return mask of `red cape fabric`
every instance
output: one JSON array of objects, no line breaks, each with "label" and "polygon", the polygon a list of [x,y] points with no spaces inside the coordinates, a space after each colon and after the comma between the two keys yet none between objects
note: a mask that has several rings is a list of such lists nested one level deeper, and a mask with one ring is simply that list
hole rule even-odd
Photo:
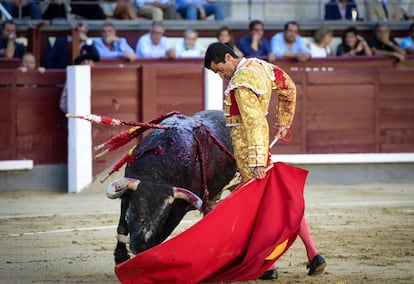
[{"label": "red cape fabric", "polygon": [[304,212],[304,203],[303,192],[307,171],[284,163],[276,163],[263,180],[253,180],[245,184],[217,205],[213,210],[197,223],[182,233],[173,238],[137,255],[129,260],[115,267],[116,274],[122,283],[190,283],[232,281],[244,281],[257,279],[291,246],[296,239]]}]

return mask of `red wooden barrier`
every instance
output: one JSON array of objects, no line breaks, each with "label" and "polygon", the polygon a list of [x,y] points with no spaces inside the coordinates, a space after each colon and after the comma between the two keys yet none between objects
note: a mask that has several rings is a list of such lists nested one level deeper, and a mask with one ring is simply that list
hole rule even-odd
[{"label": "red wooden barrier", "polygon": [[[317,60],[318,68],[314,65],[316,61],[310,61],[306,64],[279,60],[279,65],[284,67],[297,84],[298,95],[296,115],[292,128],[293,140],[290,144],[280,143],[272,149],[274,154],[305,153],[379,153],[414,152],[414,98],[411,93],[414,89],[413,68],[398,68],[398,63],[392,67],[389,60],[361,66],[359,59],[345,59],[346,63],[336,60]],[[175,110],[189,115],[204,109],[204,80],[202,59],[190,59],[188,60],[142,60],[132,63],[118,60],[101,62],[92,68],[92,112],[127,120],[146,121],[160,114]],[[33,159],[35,164],[51,164],[66,163],[66,141],[67,133],[65,116],[58,108],[58,103],[65,77],[65,70],[47,71],[44,75],[37,72],[24,73],[14,70],[0,70],[0,159]],[[97,145],[125,129],[99,126],[93,126],[93,144]],[[94,163],[95,174],[112,165],[129,148],[126,147]],[[271,104],[271,111],[268,116],[270,125],[274,124],[274,111],[277,102],[275,98]],[[332,70],[319,67],[334,66]]]}]

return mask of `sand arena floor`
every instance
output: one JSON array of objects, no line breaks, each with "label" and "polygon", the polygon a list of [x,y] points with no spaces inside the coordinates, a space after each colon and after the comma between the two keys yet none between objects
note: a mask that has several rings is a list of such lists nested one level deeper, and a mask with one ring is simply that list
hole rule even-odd
[{"label": "sand arena floor", "polygon": [[[343,186],[319,185],[306,185],[305,192],[307,205],[306,214],[315,243],[328,264],[324,274],[314,277],[306,276],[306,256],[304,246],[299,238],[293,246],[278,262],[279,279],[275,281],[250,281],[250,283],[414,283],[414,184],[358,184]],[[116,227],[119,216],[120,201],[107,199],[104,192],[105,186],[96,183],[80,194],[72,194],[41,191],[24,191],[0,193],[0,283],[119,283],[114,273],[113,251],[116,240]],[[199,213],[193,212],[187,215],[174,234],[186,229],[201,217]]]}]

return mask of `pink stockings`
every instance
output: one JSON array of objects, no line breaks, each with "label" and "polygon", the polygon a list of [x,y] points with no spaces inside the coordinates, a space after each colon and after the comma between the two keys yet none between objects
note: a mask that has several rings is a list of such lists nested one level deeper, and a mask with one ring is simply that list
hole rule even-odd
[{"label": "pink stockings", "polygon": [[318,253],[318,252],[312,240],[307,222],[304,215],[302,219],[299,231],[299,235],[303,242],[306,248],[307,254],[308,259],[310,264],[313,259]]}]

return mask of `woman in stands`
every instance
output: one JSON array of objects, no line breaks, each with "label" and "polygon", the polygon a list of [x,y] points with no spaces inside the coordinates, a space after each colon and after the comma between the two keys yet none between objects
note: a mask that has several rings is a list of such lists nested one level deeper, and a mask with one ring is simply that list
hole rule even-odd
[{"label": "woman in stands", "polygon": [[238,57],[243,57],[244,55],[238,48],[235,43],[234,40],[232,32],[230,28],[226,26],[222,26],[217,32],[216,37],[219,42],[227,44],[232,47],[232,48]]},{"label": "woman in stands", "polygon": [[342,43],[338,44],[336,55],[339,56],[370,56],[373,54],[371,49],[363,37],[359,35],[357,29],[354,27],[349,27],[343,32],[342,39]]},{"label": "woman in stands", "polygon": [[308,46],[309,49],[311,54],[311,58],[323,58],[328,57],[333,55],[333,51],[331,46],[330,45],[332,41],[332,30],[331,30],[326,27],[322,27],[315,31],[314,38],[314,42],[309,43]]}]

